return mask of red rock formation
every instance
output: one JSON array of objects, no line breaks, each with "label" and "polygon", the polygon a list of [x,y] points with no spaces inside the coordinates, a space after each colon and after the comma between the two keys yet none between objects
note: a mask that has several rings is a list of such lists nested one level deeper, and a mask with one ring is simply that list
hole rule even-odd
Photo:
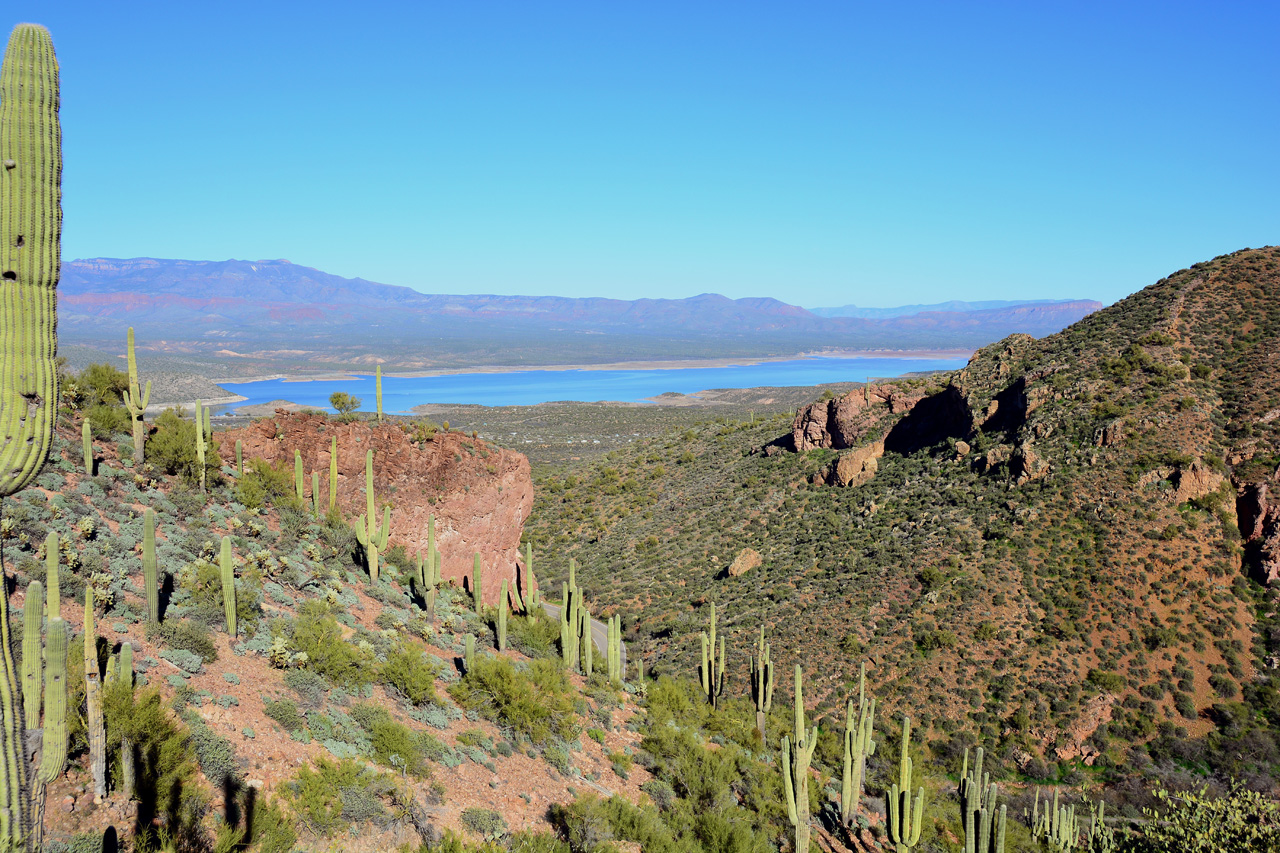
[{"label": "red rock formation", "polygon": [[[519,553],[520,535],[532,507],[533,493],[529,462],[523,454],[495,447],[457,432],[439,433],[419,444],[396,424],[341,423],[317,414],[277,412],[246,427],[214,434],[223,459],[234,459],[235,440],[240,439],[245,459],[256,458],[292,466],[295,449],[302,453],[308,499],[312,470],[320,473],[321,506],[327,506],[331,438],[338,438],[338,503],[345,518],[353,519],[366,511],[364,467],[366,451],[372,448],[375,499],[392,505],[390,543],[403,545],[412,556],[426,549],[428,516],[435,515],[443,578],[461,581],[471,575],[474,553],[482,556],[484,601],[496,603],[503,578],[513,582],[522,560]],[[527,591],[524,570],[520,567],[521,591]]]}]

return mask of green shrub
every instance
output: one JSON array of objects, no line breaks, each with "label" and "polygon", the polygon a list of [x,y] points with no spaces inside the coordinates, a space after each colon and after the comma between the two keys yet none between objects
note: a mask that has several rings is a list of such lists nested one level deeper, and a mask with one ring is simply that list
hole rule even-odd
[{"label": "green shrub", "polygon": [[[192,617],[205,625],[225,626],[225,615],[220,567],[206,559],[196,559],[179,571],[176,580],[178,588],[187,595],[193,611]],[[236,602],[237,620],[242,629],[257,619],[262,595],[262,573],[256,564],[250,563],[241,567],[240,576],[236,581]]]},{"label": "green shrub", "polygon": [[245,461],[245,472],[236,482],[235,495],[238,502],[251,509],[260,509],[269,502],[274,505],[301,508],[302,503],[297,496],[292,465],[281,461],[274,465],[259,457]]},{"label": "green shrub", "polygon": [[322,602],[312,600],[304,603],[294,624],[290,647],[294,651],[306,654],[305,667],[327,679],[332,683],[347,688],[359,688],[372,681],[375,659],[372,651],[358,644],[354,644],[345,639],[339,624]]},{"label": "green shrub", "polygon": [[293,822],[281,807],[278,801],[264,798],[254,800],[251,819],[252,831],[252,838],[245,839],[256,853],[291,853],[297,842],[297,835],[293,826]]},{"label": "green shrub", "polygon": [[501,814],[492,809],[470,807],[463,810],[460,816],[462,823],[470,830],[488,841],[494,841],[506,835],[508,831],[507,825]]},{"label": "green shrub", "polygon": [[198,655],[204,662],[209,663],[217,660],[217,651],[216,646],[207,627],[189,620],[176,619],[160,623],[150,623],[147,627],[147,636],[150,641],[160,640],[172,648],[179,649]]},{"label": "green shrub", "polygon": [[436,667],[430,662],[422,649],[414,645],[406,645],[392,649],[382,670],[382,680],[413,704],[420,705],[437,700],[434,687],[438,673]]},{"label": "green shrub", "polygon": [[284,685],[296,693],[307,707],[314,708],[320,708],[331,685],[323,677],[307,670],[298,669],[286,672],[283,679]]},{"label": "green shrub", "polygon": [[1149,820],[1141,829],[1141,834],[1133,846],[1136,853],[1216,853],[1220,851],[1272,851],[1280,849],[1280,809],[1275,802],[1260,793],[1236,788],[1224,797],[1208,797],[1205,790],[1174,793],[1160,788],[1153,792],[1159,804],[1156,808],[1143,810]]},{"label": "green shrub", "polygon": [[284,794],[290,803],[298,820],[315,835],[326,836],[352,822],[364,822],[386,815],[381,800],[395,793],[395,786],[381,774],[361,762],[348,758],[335,762],[322,757],[315,761],[314,767],[302,767],[293,781],[287,785]]},{"label": "green shrub", "polygon": [[281,699],[264,702],[264,713],[279,724],[288,732],[296,731],[305,727],[305,720],[299,711],[296,703],[289,699],[283,698]]},{"label": "green shrub", "polygon": [[370,745],[376,761],[385,766],[396,768],[415,776],[427,775],[426,758],[422,736],[415,733],[406,726],[398,722],[384,709],[376,706],[360,704],[350,708],[350,717],[368,732]]},{"label": "green shrub", "polygon": [[[196,446],[196,426],[193,420],[184,420],[176,409],[164,410],[156,420],[156,428],[146,444],[146,461],[171,474],[179,475],[188,483],[199,483],[200,477]],[[212,483],[220,481],[221,459],[217,452],[215,444],[211,442],[205,452],[205,467],[206,481]]]},{"label": "green shrub", "polygon": [[510,646],[532,658],[558,657],[559,625],[548,616],[541,607],[528,616],[517,616],[508,619],[508,641]]},{"label": "green shrub", "polygon": [[197,713],[185,712],[184,719],[190,730],[190,745],[205,775],[216,788],[220,788],[229,783],[238,783],[241,775],[234,749],[230,742],[213,731]]},{"label": "green shrub", "polygon": [[553,737],[568,740],[576,736],[579,729],[576,716],[568,691],[569,683],[565,674],[557,662],[549,660],[533,660],[526,671],[518,670],[508,658],[477,655],[474,665],[464,678],[450,688],[450,693],[461,706],[496,721],[536,744],[543,744]]}]

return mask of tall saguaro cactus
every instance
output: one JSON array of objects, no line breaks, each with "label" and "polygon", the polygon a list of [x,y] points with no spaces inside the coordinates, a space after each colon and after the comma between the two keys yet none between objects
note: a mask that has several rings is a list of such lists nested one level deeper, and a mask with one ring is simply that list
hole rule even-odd
[{"label": "tall saguaro cactus", "polygon": [[765,722],[767,714],[771,711],[772,700],[775,684],[775,675],[770,653],[771,649],[770,644],[766,642],[764,625],[762,625],[756,647],[756,653],[751,659],[750,686],[752,698],[756,713],[756,727],[763,741],[765,737]]},{"label": "tall saguaro cactus", "polygon": [[969,750],[965,750],[959,787],[961,806],[961,820],[964,832],[964,853],[1004,853],[1007,818],[1007,806],[1002,805],[997,819],[995,808],[998,792],[997,786],[983,771],[984,749],[978,746],[971,773],[969,763]]},{"label": "tall saguaro cactus", "polygon": [[[34,480],[47,458],[53,435],[58,396],[56,354],[56,290],[60,271],[61,191],[61,133],[59,121],[59,71],[51,37],[45,27],[21,23],[12,31],[0,68],[0,498],[19,492]],[[26,725],[19,703],[19,674],[13,657],[6,584],[0,576],[0,845],[18,850],[29,843],[27,762],[22,747]]]},{"label": "tall saguaro cactus", "polygon": [[82,422],[82,432],[81,436],[82,444],[82,449],[85,471],[88,477],[94,477],[94,457],[91,430],[91,423],[87,417]]},{"label": "tall saguaro cactus", "polygon": [[910,717],[904,717],[903,724],[899,766],[899,780],[891,786],[888,803],[888,832],[896,853],[910,853],[919,842],[922,827],[923,811],[923,787],[919,788],[913,804],[911,797],[913,766],[909,751],[910,729]]},{"label": "tall saguaro cactus", "polygon": [[147,508],[144,512],[144,531],[142,560],[145,591],[148,609],[148,618],[150,622],[160,622],[159,605],[159,589],[158,562],[156,554],[155,523],[155,515],[153,509]]},{"label": "tall saguaro cactus", "polygon": [[366,480],[366,499],[367,513],[358,517],[355,529],[357,539],[365,552],[371,581],[377,581],[379,573],[379,553],[387,548],[390,522],[390,506],[385,506],[381,527],[378,525],[374,493],[372,461],[374,452],[370,449],[366,454],[365,476]]},{"label": "tall saguaro cactus", "polygon": [[377,419],[380,424],[384,419],[383,410],[382,381],[381,365],[376,365],[376,397]]},{"label": "tall saguaro cactus", "polygon": [[473,604],[475,611],[478,615],[481,611],[483,602],[483,591],[482,587],[483,579],[483,573],[481,555],[476,551],[473,560],[472,585]]},{"label": "tall saguaro cactus", "polygon": [[10,495],[29,485],[44,464],[51,443],[58,399],[56,355],[56,289],[60,273],[61,187],[61,136],[58,118],[59,100],[58,66],[49,32],[39,25],[21,24],[13,29],[0,70],[0,294],[0,460],[0,496]]},{"label": "tall saguaro cactus", "polygon": [[328,512],[334,512],[337,506],[337,488],[338,468],[337,441],[335,436],[331,440],[331,445],[329,467],[329,503]]},{"label": "tall saguaro cactus", "polygon": [[789,818],[795,830],[795,841],[794,848],[797,853],[808,853],[810,837],[809,784],[809,770],[817,739],[817,726],[806,731],[802,685],[802,667],[797,663],[794,676],[794,746],[788,734],[783,737],[781,766]]},{"label": "tall saguaro cactus", "polygon": [[223,597],[225,619],[229,636],[237,637],[237,606],[231,537],[224,534],[221,538],[220,551],[220,574]]},{"label": "tall saguaro cactus", "polygon": [[709,632],[701,632],[701,687],[710,704],[716,706],[718,697],[723,693],[725,668],[725,640],[722,634],[719,638],[719,646],[717,650],[716,604],[712,601],[711,606]]},{"label": "tall saguaro cactus", "polygon": [[134,444],[134,464],[136,468],[142,465],[144,457],[146,430],[143,418],[150,399],[152,384],[151,379],[146,382],[145,391],[140,393],[135,348],[134,328],[130,327],[127,334],[128,387],[124,394],[124,403],[132,421],[132,432]]},{"label": "tall saguaro cactus", "polygon": [[876,744],[873,738],[875,706],[875,698],[868,699],[865,690],[865,662],[860,664],[859,679],[859,693],[856,718],[852,699],[847,703],[845,728],[841,802],[841,820],[846,827],[851,827],[862,795],[866,759],[875,753]]},{"label": "tall saguaro cactus", "polygon": [[91,778],[93,783],[95,803],[106,795],[106,740],[102,688],[97,650],[97,639],[94,623],[94,606],[93,591],[90,586],[86,591],[84,622],[84,657],[87,719],[86,724],[89,742]]}]

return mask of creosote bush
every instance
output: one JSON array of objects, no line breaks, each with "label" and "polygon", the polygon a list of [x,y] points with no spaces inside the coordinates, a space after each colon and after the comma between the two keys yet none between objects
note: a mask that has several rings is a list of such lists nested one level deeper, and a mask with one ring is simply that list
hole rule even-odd
[{"label": "creosote bush", "polygon": [[461,680],[450,688],[450,695],[464,708],[474,710],[536,744],[546,744],[552,737],[567,740],[576,737],[580,728],[570,695],[567,676],[555,660],[532,660],[526,670],[520,670],[506,657],[477,655],[472,667]]}]

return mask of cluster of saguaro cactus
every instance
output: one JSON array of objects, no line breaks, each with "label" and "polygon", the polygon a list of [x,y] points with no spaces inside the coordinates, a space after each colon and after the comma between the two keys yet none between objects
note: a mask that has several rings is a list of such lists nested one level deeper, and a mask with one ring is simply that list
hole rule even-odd
[{"label": "cluster of saguaro cactus", "polygon": [[436,547],[435,518],[432,514],[428,519],[428,540],[425,561],[421,551],[416,558],[416,572],[412,580],[419,596],[423,599],[428,616],[435,618],[437,589],[442,580],[441,571],[441,555]]},{"label": "cluster of saguaro cactus", "polygon": [[607,671],[610,682],[616,686],[620,686],[624,678],[624,666],[622,654],[622,641],[621,614],[615,614],[609,618],[607,625],[608,630],[607,651],[607,660],[608,664]]},{"label": "cluster of saguaro cactus", "polygon": [[567,668],[574,668],[579,664],[580,628],[583,608],[582,591],[576,584],[576,562],[570,557],[569,566],[569,578],[567,583],[562,583],[562,600],[560,610],[560,634],[563,665]]},{"label": "cluster of saguaro cactus", "polygon": [[159,599],[159,581],[158,562],[156,552],[155,523],[155,512],[148,507],[144,512],[144,532],[142,558],[145,591],[148,610],[148,620],[152,622],[160,622]]},{"label": "cluster of saguaro cactus", "polygon": [[910,717],[903,717],[899,767],[899,780],[891,785],[888,800],[888,833],[896,853],[910,853],[919,842],[923,818],[923,786],[918,789],[913,803],[911,796],[913,765],[909,753],[910,727]]},{"label": "cluster of saguaro cactus", "polygon": [[124,404],[131,418],[134,447],[134,467],[140,467],[144,460],[146,430],[143,418],[150,399],[152,385],[151,380],[146,381],[145,390],[140,393],[135,348],[134,328],[130,327],[127,333],[128,388],[124,391]]},{"label": "cluster of saguaro cactus", "polygon": [[964,834],[964,853],[1004,853],[1006,832],[1007,806],[1001,804],[998,819],[996,815],[997,787],[983,771],[984,748],[977,747],[972,773],[969,766],[969,750],[965,750],[959,787],[962,823]]},{"label": "cluster of saguaro cactus", "polygon": [[[130,642],[124,642],[119,653],[109,656],[105,677],[105,686],[109,689],[116,683],[125,684],[131,692],[134,685],[133,660],[133,651]],[[123,737],[120,746],[121,768],[121,788],[126,797],[133,797],[135,782],[135,757],[132,743],[127,737]]]},{"label": "cluster of saguaro cactus", "polygon": [[384,506],[383,518],[380,527],[377,519],[373,483],[373,452],[371,448],[366,454],[365,476],[366,484],[366,501],[367,513],[359,516],[355,528],[357,540],[365,551],[370,580],[377,581],[379,574],[379,553],[387,548],[390,524],[390,506]]},{"label": "cluster of saguaro cactus", "polygon": [[90,477],[94,477],[94,459],[93,446],[91,432],[91,425],[89,419],[85,418],[82,422],[81,438],[82,440],[82,448],[85,471],[86,475]]},{"label": "cluster of saguaro cactus", "polygon": [[1097,804],[1090,804],[1091,824],[1086,847],[1090,853],[1116,853],[1119,845],[1112,829],[1106,825],[1105,812],[1105,801],[1099,799]]},{"label": "cluster of saguaro cactus", "polygon": [[750,683],[751,697],[756,711],[756,727],[762,740],[766,739],[765,727],[767,714],[771,711],[773,694],[775,685],[775,674],[771,660],[770,645],[765,638],[765,630],[762,624],[756,647],[756,653],[750,659]]},{"label": "cluster of saguaro cactus", "polygon": [[89,743],[91,777],[93,782],[95,802],[99,802],[106,794],[106,740],[102,688],[97,650],[97,638],[94,623],[94,600],[92,588],[86,588],[84,623],[84,653],[86,708],[86,725]]},{"label": "cluster of saguaro cactus", "polygon": [[859,669],[859,692],[856,713],[852,698],[847,702],[846,713],[841,798],[841,821],[847,827],[851,827],[862,795],[866,759],[874,754],[876,746],[873,736],[874,732],[875,699],[866,697],[865,684],[865,661]]},{"label": "cluster of saguaro cactus", "polygon": [[784,735],[782,743],[782,758],[781,765],[789,819],[795,830],[794,850],[808,852],[810,835],[809,791],[809,769],[813,753],[817,743],[817,726],[806,729],[802,684],[802,667],[797,663],[794,676],[794,745],[790,735]]},{"label": "cluster of saguaro cactus", "polygon": [[701,686],[704,694],[714,707],[717,703],[718,697],[723,693],[725,681],[725,669],[726,661],[725,638],[721,634],[717,648],[716,604],[711,602],[709,633],[701,632]]},{"label": "cluster of saguaro cactus", "polygon": [[579,615],[578,630],[579,634],[578,643],[581,656],[581,671],[585,676],[590,676],[594,668],[594,642],[591,634],[592,618],[589,610],[584,603],[579,609]]},{"label": "cluster of saguaro cactus", "polygon": [[1033,837],[1039,842],[1046,845],[1053,851],[1066,851],[1076,849],[1079,844],[1079,827],[1075,805],[1060,805],[1058,791],[1054,790],[1052,806],[1046,798],[1043,815],[1040,810],[1040,792],[1037,788],[1030,821]]},{"label": "cluster of saguaro cactus", "polygon": [[471,587],[474,610],[478,615],[481,611],[483,602],[483,572],[481,556],[477,551],[473,558],[473,568],[471,580]]},{"label": "cluster of saguaro cactus", "polygon": [[231,537],[225,534],[221,538],[220,555],[220,573],[227,630],[230,636],[235,637],[237,633],[237,606]]}]

